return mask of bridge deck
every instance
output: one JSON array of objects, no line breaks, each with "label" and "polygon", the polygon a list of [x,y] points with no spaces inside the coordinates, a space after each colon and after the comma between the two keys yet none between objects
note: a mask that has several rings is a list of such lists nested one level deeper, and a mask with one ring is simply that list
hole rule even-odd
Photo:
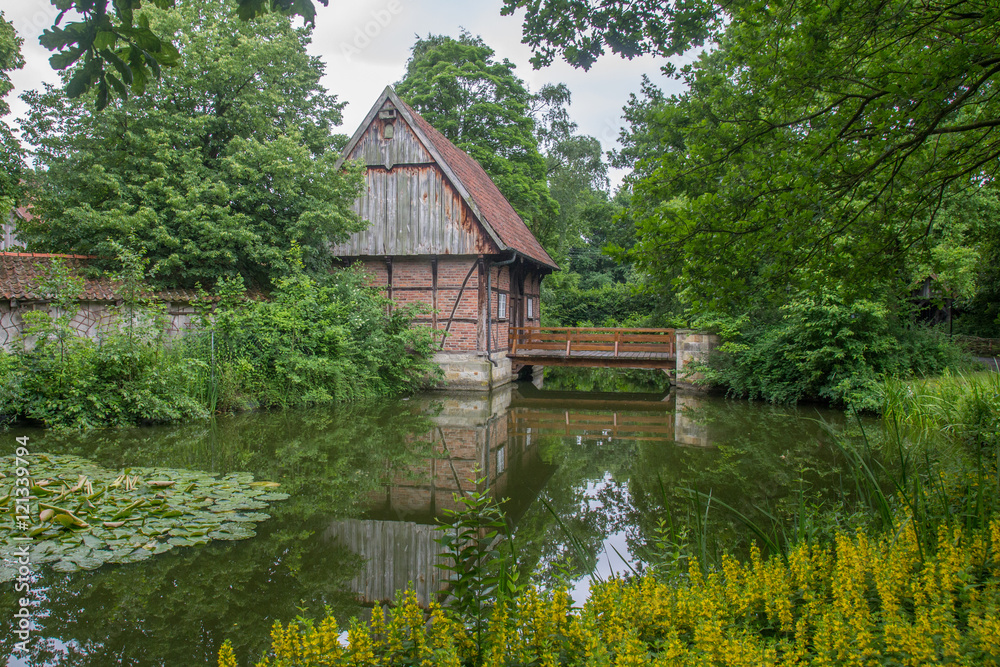
[{"label": "bridge deck", "polygon": [[568,328],[564,327],[519,327],[511,329],[509,357],[513,363],[521,365],[603,367],[675,369],[676,357],[674,329],[664,329]]}]

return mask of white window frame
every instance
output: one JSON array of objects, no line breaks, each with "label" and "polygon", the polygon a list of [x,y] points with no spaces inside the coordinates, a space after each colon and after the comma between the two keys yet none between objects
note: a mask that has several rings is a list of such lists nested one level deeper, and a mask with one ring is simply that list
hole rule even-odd
[{"label": "white window frame", "polygon": [[529,296],[526,303],[526,316],[529,320],[534,318],[533,309],[533,298]]},{"label": "white window frame", "polygon": [[502,320],[507,318],[507,294],[502,293],[498,293],[497,297],[497,319]]}]

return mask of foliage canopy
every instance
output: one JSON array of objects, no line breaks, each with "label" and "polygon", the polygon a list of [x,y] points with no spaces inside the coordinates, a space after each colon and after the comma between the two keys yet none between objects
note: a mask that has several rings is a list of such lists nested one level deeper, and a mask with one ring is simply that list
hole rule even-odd
[{"label": "foliage canopy", "polygon": [[20,145],[3,118],[10,113],[10,106],[4,98],[13,88],[8,72],[23,67],[24,61],[21,52],[22,41],[17,35],[12,24],[5,19],[3,12],[0,12],[0,210],[6,212],[12,207],[23,169],[23,163]]},{"label": "foliage canopy", "polygon": [[360,187],[359,171],[336,169],[342,139],[331,131],[340,122],[342,105],[319,85],[323,64],[306,53],[310,31],[293,28],[288,18],[271,14],[253,23],[242,22],[217,4],[194,2],[164,13],[151,12],[153,28],[174,36],[181,49],[183,66],[167,72],[147,94],[95,115],[90,98],[70,100],[54,89],[26,95],[31,111],[22,128],[25,139],[33,146],[39,181],[34,204],[42,217],[18,232],[31,248],[113,257],[109,239],[128,239],[147,249],[157,283],[175,286],[212,285],[221,277],[242,277],[250,287],[267,288],[275,277],[287,273],[289,250],[298,243],[308,268],[323,269],[329,260],[327,246],[363,226],[350,209]]},{"label": "foliage canopy", "polygon": [[[96,89],[96,109],[103,110],[113,98],[127,99],[130,90],[141,94],[151,80],[161,76],[161,66],[175,66],[181,62],[177,48],[171,41],[169,32],[149,23],[149,18],[144,11],[143,0],[113,0],[110,13],[108,0],[52,0],[59,12],[52,27],[44,31],[39,40],[42,45],[55,52],[50,58],[52,69],[60,70],[75,67],[72,76],[66,79],[65,92],[69,98],[79,97],[92,89]],[[312,0],[236,0],[234,10],[241,19],[248,20],[272,12],[288,16],[302,16],[308,25],[315,24],[315,7]],[[155,7],[162,11],[175,10],[175,0],[146,0],[145,8]],[[64,17],[71,12],[80,18],[60,26]],[[329,0],[318,0],[325,7]]]},{"label": "foliage canopy", "polygon": [[573,64],[587,66],[608,47],[620,54],[654,53],[666,57],[705,43],[712,47],[679,72],[689,92],[667,98],[651,87],[629,105],[624,157],[636,160],[634,209],[639,225],[638,263],[661,281],[682,285],[687,305],[697,310],[739,311],[763,300],[779,303],[788,289],[812,289],[831,282],[856,295],[869,291],[872,280],[891,278],[901,269],[910,250],[937,229],[942,203],[959,192],[993,183],[997,173],[1000,144],[994,131],[1000,124],[1000,49],[1000,7],[986,0],[943,3],[903,0],[658,3],[613,1],[597,5],[553,0],[509,0],[504,11],[526,6],[525,36],[542,64],[561,52]]}]

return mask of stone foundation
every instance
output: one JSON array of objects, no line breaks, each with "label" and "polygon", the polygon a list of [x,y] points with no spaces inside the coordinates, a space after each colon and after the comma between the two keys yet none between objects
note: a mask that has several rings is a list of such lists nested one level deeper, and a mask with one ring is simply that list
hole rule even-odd
[{"label": "stone foundation", "polygon": [[686,370],[685,367],[692,362],[698,362],[707,361],[709,355],[721,342],[719,336],[691,330],[678,329],[675,333],[676,337],[676,385],[678,389],[689,391],[707,391],[709,387],[696,383],[704,377],[702,373]]},{"label": "stone foundation", "polygon": [[456,390],[486,391],[508,383],[515,379],[511,369],[511,362],[503,352],[494,353],[493,358],[497,365],[495,367],[484,354],[474,353],[458,353],[440,352],[435,354],[432,360],[441,367],[445,377],[437,389]]}]

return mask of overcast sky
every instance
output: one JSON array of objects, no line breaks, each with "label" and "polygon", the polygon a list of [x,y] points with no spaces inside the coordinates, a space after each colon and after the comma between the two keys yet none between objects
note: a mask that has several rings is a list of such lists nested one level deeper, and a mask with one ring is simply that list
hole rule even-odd
[{"label": "overcast sky", "polygon": [[[404,73],[406,60],[417,35],[440,34],[458,36],[463,28],[480,37],[495,50],[498,58],[507,58],[517,65],[517,73],[535,91],[546,83],[566,83],[574,95],[570,111],[582,133],[597,137],[606,151],[615,145],[621,125],[622,108],[631,92],[638,92],[643,72],[672,92],[677,84],[664,80],[659,71],[660,61],[650,57],[629,61],[606,55],[587,73],[560,62],[539,71],[530,68],[530,49],[521,43],[521,16],[501,17],[502,0],[330,0],[329,7],[319,5],[311,52],[321,57],[327,68],[322,84],[341,100],[348,102],[341,131],[351,135],[385,85],[397,82]],[[40,87],[42,81],[57,83],[58,79],[47,63],[51,53],[38,44],[38,35],[54,21],[55,11],[48,0],[0,0],[0,6],[24,40],[25,69],[10,74],[16,89],[8,98],[15,119],[26,110],[18,96],[21,92]],[[613,180],[618,183],[622,175],[618,172]]]}]

